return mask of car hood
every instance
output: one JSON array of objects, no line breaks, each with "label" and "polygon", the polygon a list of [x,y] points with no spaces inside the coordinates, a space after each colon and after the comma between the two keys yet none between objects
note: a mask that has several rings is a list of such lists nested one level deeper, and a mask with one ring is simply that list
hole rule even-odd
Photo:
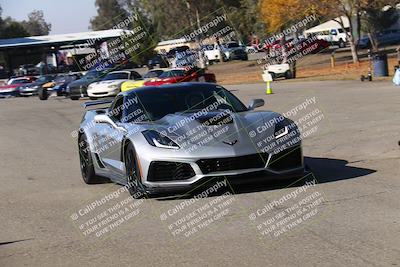
[{"label": "car hood", "polygon": [[109,85],[118,85],[126,81],[129,81],[126,79],[120,79],[118,80],[110,80],[100,81],[92,83],[90,84],[93,86],[104,85],[102,86],[106,85],[108,86]]},{"label": "car hood", "polygon": [[88,80],[86,79],[81,79],[79,80],[74,81],[70,83],[69,82],[69,86],[76,87],[82,86],[86,86],[92,83],[98,81],[95,79]]},{"label": "car hood", "polygon": [[[129,127],[136,127],[140,125],[140,132],[147,130],[154,130],[168,137],[180,146],[181,149],[177,150],[188,157],[209,157],[210,150],[215,151],[214,155],[246,155],[258,153],[267,145],[258,147],[257,144],[263,141],[269,136],[274,136],[275,128],[275,121],[281,114],[267,111],[263,112],[257,112],[251,111],[239,113],[231,113],[220,111],[198,116],[193,113],[168,115],[152,124],[126,124],[125,126],[129,132]],[[271,139],[272,142],[276,141]]]}]

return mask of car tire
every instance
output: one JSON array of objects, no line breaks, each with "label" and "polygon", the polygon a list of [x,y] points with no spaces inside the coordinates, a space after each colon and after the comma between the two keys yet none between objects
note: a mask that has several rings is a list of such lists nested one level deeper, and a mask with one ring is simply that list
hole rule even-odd
[{"label": "car tire", "polygon": [[47,100],[49,96],[48,95],[47,89],[43,88],[39,88],[38,91],[38,96],[40,100]]},{"label": "car tire", "polygon": [[70,96],[70,99],[76,101],[74,100],[79,100],[79,97],[75,96]]},{"label": "car tire", "polygon": [[346,46],[345,42],[341,39],[340,38],[339,42],[338,46],[339,44],[339,48],[344,48]]},{"label": "car tire", "polygon": [[139,199],[144,197],[145,189],[142,183],[141,182],[141,176],[136,153],[135,149],[131,142],[129,142],[126,147],[124,151],[124,160],[126,173],[127,185],[128,190],[132,197],[136,199]]},{"label": "car tire", "polygon": [[289,70],[287,71],[286,71],[285,75],[285,79],[293,79],[293,75],[291,71]]},{"label": "car tire", "polygon": [[91,151],[90,152],[90,147],[85,134],[82,134],[79,139],[78,144],[79,157],[80,161],[80,166],[82,177],[85,183],[88,184],[96,184],[101,182],[101,179],[96,175],[93,163],[94,164]]}]

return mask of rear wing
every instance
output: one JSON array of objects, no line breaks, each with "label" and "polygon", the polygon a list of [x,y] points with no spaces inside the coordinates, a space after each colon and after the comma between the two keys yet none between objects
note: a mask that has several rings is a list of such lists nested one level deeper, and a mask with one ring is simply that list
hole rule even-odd
[{"label": "rear wing", "polygon": [[103,100],[99,100],[86,102],[82,104],[82,107],[86,109],[86,108],[94,106],[101,105],[111,104],[113,101],[113,99],[107,99]]}]

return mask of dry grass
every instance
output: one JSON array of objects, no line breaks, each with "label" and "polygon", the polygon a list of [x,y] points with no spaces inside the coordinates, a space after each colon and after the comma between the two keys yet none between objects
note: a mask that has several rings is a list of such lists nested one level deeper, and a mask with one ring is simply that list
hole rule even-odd
[{"label": "dry grass", "polygon": [[[287,81],[305,80],[303,81],[314,80],[359,80],[362,75],[367,75],[369,68],[369,62],[365,59],[358,64],[355,64],[347,62],[340,62],[336,64],[335,68],[331,68],[329,61],[329,56],[325,55],[311,55],[300,60],[297,64],[297,80],[289,80]],[[215,73],[219,84],[224,84],[258,83],[263,82],[261,77],[262,71],[262,65],[258,65],[256,61],[236,61],[226,63],[213,65],[209,67],[210,71]],[[379,78],[375,80],[390,80],[394,74],[394,66],[398,63],[395,57],[389,57],[389,77]]]}]

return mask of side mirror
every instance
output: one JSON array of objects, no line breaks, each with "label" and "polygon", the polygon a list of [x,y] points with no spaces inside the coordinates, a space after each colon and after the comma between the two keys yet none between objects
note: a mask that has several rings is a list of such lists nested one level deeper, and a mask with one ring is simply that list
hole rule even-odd
[{"label": "side mirror", "polygon": [[265,105],[265,101],[262,99],[254,99],[252,100],[251,100],[249,105],[248,108],[249,110],[253,110],[259,107],[261,107]]},{"label": "side mirror", "polygon": [[105,123],[110,125],[117,130],[119,130],[125,132],[126,132],[126,129],[117,125],[109,116],[102,114],[98,114],[100,115],[95,115],[94,120],[95,123]]}]

